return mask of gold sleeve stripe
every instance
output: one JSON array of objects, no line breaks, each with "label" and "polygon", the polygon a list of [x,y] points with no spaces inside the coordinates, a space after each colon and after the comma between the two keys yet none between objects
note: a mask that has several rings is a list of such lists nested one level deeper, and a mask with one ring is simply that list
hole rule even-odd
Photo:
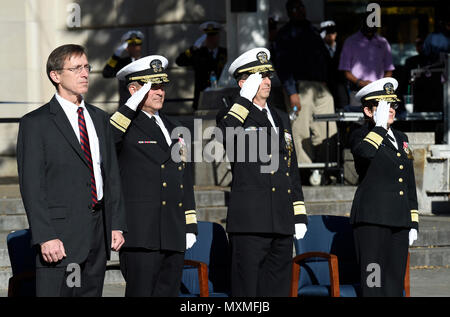
[{"label": "gold sleeve stripe", "polygon": [[366,138],[371,140],[377,144],[378,146],[382,143],[383,139],[383,137],[378,134],[374,132],[370,132],[366,137]]},{"label": "gold sleeve stripe", "polygon": [[196,211],[194,210],[187,210],[189,211],[185,211],[186,223],[187,224],[192,224],[197,223]]},{"label": "gold sleeve stripe", "polygon": [[117,60],[111,57],[108,61],[107,64],[111,67],[113,68],[116,67],[116,66],[118,62]]},{"label": "gold sleeve stripe", "polygon": [[302,201],[296,201],[292,204],[295,206],[296,205],[304,205],[304,202]]},{"label": "gold sleeve stripe", "polygon": [[377,150],[379,147],[379,145],[378,145],[373,141],[369,139],[366,138],[362,141],[365,141],[369,143],[375,147]]},{"label": "gold sleeve stripe", "polygon": [[415,222],[419,222],[419,217],[418,210],[411,210],[411,220]]},{"label": "gold sleeve stripe", "polygon": [[304,205],[294,205],[294,215],[297,215],[306,214],[306,209]]},{"label": "gold sleeve stripe", "polygon": [[244,123],[244,120],[238,115],[233,112],[230,111],[227,113],[231,115],[240,121],[242,123]]},{"label": "gold sleeve stripe", "polygon": [[185,53],[187,57],[191,57],[192,55],[191,51],[189,50],[191,49],[187,49],[185,52]]},{"label": "gold sleeve stripe", "polygon": [[230,114],[232,113],[236,114],[244,120],[245,120],[248,115],[249,111],[243,106],[239,104],[235,103],[232,107],[229,112]]},{"label": "gold sleeve stripe", "polygon": [[115,127],[121,131],[125,133],[126,131],[125,129],[120,126],[111,119],[110,118],[110,123]]},{"label": "gold sleeve stripe", "polygon": [[116,114],[115,112],[111,118],[112,122],[113,121],[126,130],[131,122],[132,121],[121,113],[117,111]]}]

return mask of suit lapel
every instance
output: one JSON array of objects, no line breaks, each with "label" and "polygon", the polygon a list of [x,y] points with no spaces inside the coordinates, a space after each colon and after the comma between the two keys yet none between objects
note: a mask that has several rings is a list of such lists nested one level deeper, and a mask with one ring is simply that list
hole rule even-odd
[{"label": "suit lapel", "polygon": [[54,115],[53,119],[56,125],[62,134],[74,150],[88,167],[88,164],[84,155],[81,149],[81,146],[75,133],[64,111],[55,97],[54,96],[50,102],[50,112]]}]

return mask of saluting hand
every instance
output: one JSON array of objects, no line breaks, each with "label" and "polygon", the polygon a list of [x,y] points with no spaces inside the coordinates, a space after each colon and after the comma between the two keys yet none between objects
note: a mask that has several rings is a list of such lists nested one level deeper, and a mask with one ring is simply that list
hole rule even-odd
[{"label": "saluting hand", "polygon": [[125,105],[131,109],[131,110],[136,111],[136,110],[151,88],[151,83],[150,81],[145,84],[138,90],[134,93],[131,96],[126,102]]},{"label": "saluting hand", "polygon": [[258,73],[253,73],[255,74],[251,74],[243,84],[240,91],[240,96],[241,96],[252,102],[253,99],[258,91],[260,85],[262,81],[262,75]]},{"label": "saluting hand", "polygon": [[387,125],[389,118],[389,114],[390,106],[388,102],[383,100],[382,100],[378,102],[378,105],[376,110],[374,114],[374,119],[376,126],[380,126],[386,129],[387,129]]}]

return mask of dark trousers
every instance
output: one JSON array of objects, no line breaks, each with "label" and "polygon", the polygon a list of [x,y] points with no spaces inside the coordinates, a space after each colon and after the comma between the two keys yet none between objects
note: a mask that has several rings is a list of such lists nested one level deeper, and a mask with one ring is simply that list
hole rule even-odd
[{"label": "dark trousers", "polygon": [[[83,263],[77,263],[78,269],[73,266],[55,267],[50,265],[47,267],[37,267],[36,272],[36,296],[41,297],[101,297],[102,295],[107,259],[103,221],[102,210],[92,213],[92,241],[91,248],[87,258]],[[78,278],[77,273],[79,271],[79,285],[76,283]]]},{"label": "dark trousers", "polygon": [[232,296],[237,297],[259,297],[263,296],[278,297],[288,297],[292,272],[293,236],[289,235],[257,234],[235,234],[229,233],[231,248],[231,280]]},{"label": "dark trousers", "polygon": [[184,252],[149,250],[141,248],[124,248],[120,253],[120,265],[122,273],[126,282],[125,297],[172,297],[179,296],[184,259]]},{"label": "dark trousers", "polygon": [[408,251],[408,238],[409,228],[403,228],[364,224],[354,225],[354,234],[356,253],[359,262],[361,273],[361,294],[363,297],[368,296],[380,296],[399,297],[403,296],[406,267]]}]

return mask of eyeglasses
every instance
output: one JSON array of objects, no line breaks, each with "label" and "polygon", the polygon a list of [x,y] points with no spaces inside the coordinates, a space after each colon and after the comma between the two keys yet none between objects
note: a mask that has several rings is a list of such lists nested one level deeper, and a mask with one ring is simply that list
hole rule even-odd
[{"label": "eyeglasses", "polygon": [[66,68],[56,69],[59,70],[68,70],[76,74],[80,74],[84,68],[89,74],[91,72],[92,68],[92,66],[88,64],[83,66],[82,65],[75,67],[70,68]]}]

